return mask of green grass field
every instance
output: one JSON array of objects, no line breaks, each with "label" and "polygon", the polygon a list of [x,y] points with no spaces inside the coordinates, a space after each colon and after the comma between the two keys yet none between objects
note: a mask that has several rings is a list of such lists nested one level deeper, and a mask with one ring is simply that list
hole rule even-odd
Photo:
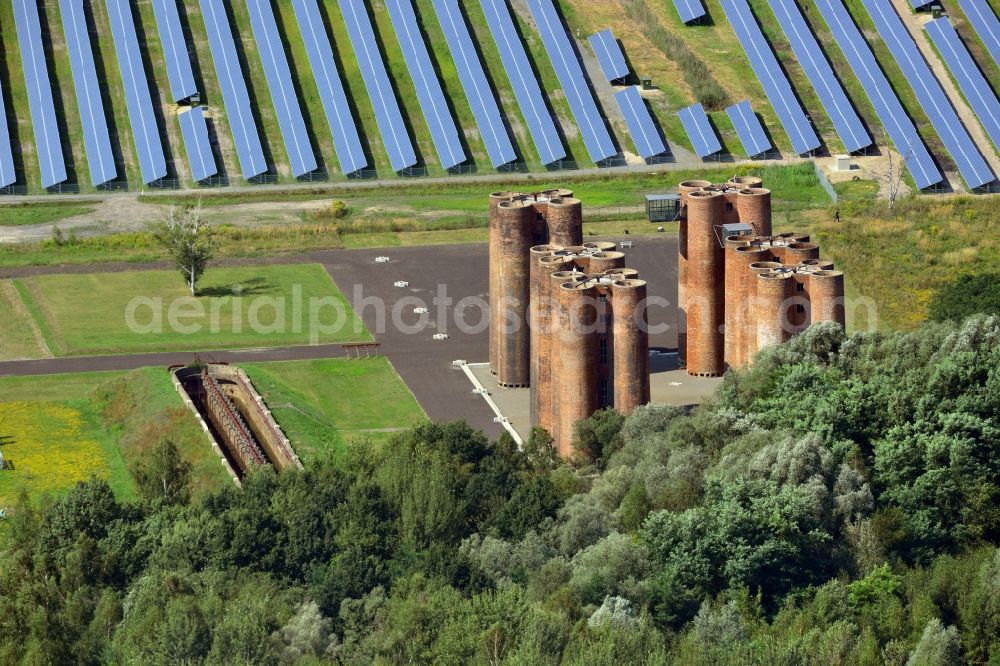
[{"label": "green grass field", "polygon": [[0,472],[0,507],[11,505],[23,489],[33,499],[44,493],[59,495],[77,482],[95,476],[106,479],[120,499],[134,498],[137,491],[128,466],[139,462],[160,440],[171,440],[192,467],[192,493],[197,498],[231,482],[193,415],[182,403],[165,369],[147,368],[127,373],[111,372],[0,378],[0,445],[6,458],[14,463],[14,469]]},{"label": "green grass field", "polygon": [[[15,280],[16,286],[54,354],[67,355],[290,345],[318,342],[360,341],[370,337],[326,272],[318,265],[209,269],[199,286],[199,298],[191,299],[181,276],[172,270],[78,275],[49,275]],[[344,314],[339,328],[310,340],[309,311],[310,298],[332,297]],[[129,303],[137,298],[147,299],[134,311],[133,326],[127,321]],[[320,323],[330,324],[337,318],[331,307],[320,312]],[[297,307],[295,293],[300,294]]]},{"label": "green grass field", "polygon": [[95,207],[82,204],[67,204],[60,202],[34,202],[30,203],[11,204],[0,207],[0,226],[19,226],[52,223],[74,216],[92,212]]},{"label": "green grass field", "polygon": [[353,441],[368,441],[377,444],[384,442],[395,432],[425,420],[423,411],[387,359],[377,357],[368,359],[334,359],[247,364],[243,367],[305,464],[327,456],[337,456]]}]

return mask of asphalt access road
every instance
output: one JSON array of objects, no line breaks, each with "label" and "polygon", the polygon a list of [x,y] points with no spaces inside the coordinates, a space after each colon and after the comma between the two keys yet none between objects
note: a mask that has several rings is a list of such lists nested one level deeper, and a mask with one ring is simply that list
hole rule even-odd
[{"label": "asphalt access road", "polygon": [[[474,395],[466,376],[452,361],[488,362],[488,332],[483,321],[480,332],[463,332],[456,324],[455,304],[466,298],[478,298],[485,307],[488,290],[488,245],[481,244],[319,251],[270,259],[236,259],[220,261],[215,265],[246,265],[284,263],[321,263],[381,345],[379,352],[386,355],[432,421],[446,421],[465,418],[469,424],[496,438],[502,431],[482,397]],[[76,357],[0,362],[0,376],[49,374],[128,369],[189,363],[195,358],[235,363],[316,359],[350,355],[338,344],[329,345],[237,350]],[[584,240],[632,240],[634,247],[625,249],[627,266],[638,269],[641,278],[648,282],[648,296],[663,298],[668,305],[649,309],[650,325],[665,325],[667,330],[651,335],[650,346],[668,349],[676,349],[676,235],[607,238],[590,236]],[[6,269],[0,275],[14,277],[58,272],[75,273],[122,270],[149,270],[163,267],[158,263]],[[480,310],[475,308],[465,311],[466,322],[474,327],[479,321]],[[412,309],[423,304],[430,310],[422,327]],[[432,301],[442,288],[452,303],[438,308]],[[392,312],[395,307],[404,328],[393,325]],[[434,341],[434,333],[448,333],[448,340]],[[393,286],[398,279],[410,283],[405,289]],[[366,304],[372,300],[385,304],[382,310]],[[389,256],[389,263],[375,262],[377,256]],[[385,312],[385,325],[380,327],[379,312]]]}]

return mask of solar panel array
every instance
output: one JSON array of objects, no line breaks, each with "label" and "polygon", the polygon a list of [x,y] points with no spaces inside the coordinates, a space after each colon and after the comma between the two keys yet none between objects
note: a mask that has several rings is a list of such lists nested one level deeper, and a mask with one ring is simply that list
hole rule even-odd
[{"label": "solar panel array", "polygon": [[790,44],[797,61],[803,69],[848,152],[855,152],[871,145],[872,141],[823,52],[794,0],[769,0],[769,4]]},{"label": "solar panel array", "polygon": [[231,129],[243,176],[247,181],[268,171],[264,153],[251,108],[249,95],[239,60],[226,9],[222,0],[199,0],[202,15],[217,77],[221,90],[227,118]]},{"label": "solar panel array", "polygon": [[92,185],[96,187],[115,179],[117,175],[100,86],[98,82],[95,63],[82,0],[60,0],[61,15],[81,122]]},{"label": "solar panel array", "polygon": [[771,149],[772,145],[764,130],[759,119],[754,112],[749,100],[744,100],[727,108],[726,112],[733,125],[748,156],[753,157],[765,153]]},{"label": "solar panel array", "polygon": [[317,169],[317,161],[310,142],[282,42],[277,27],[270,0],[246,0],[252,30],[267,82],[293,176],[300,177]]},{"label": "solar panel array", "polygon": [[310,63],[313,75],[331,132],[334,146],[342,173],[352,174],[368,166],[364,150],[340,75],[336,68],[333,51],[316,0],[292,0],[292,4]]},{"label": "solar panel array", "polygon": [[551,0],[528,0],[528,6],[537,26],[544,46],[551,61],[592,161],[598,163],[617,154],[616,149],[585,78],[571,41]]},{"label": "solar panel array", "polygon": [[417,99],[429,128],[441,166],[447,170],[465,162],[466,158],[457,127],[448,107],[447,98],[438,79],[422,36],[411,0],[384,0],[403,53],[405,62],[416,90]]},{"label": "solar panel array", "polygon": [[698,19],[706,14],[705,8],[702,4],[701,0],[674,0],[675,7],[683,23],[688,23]]},{"label": "solar panel array", "polygon": [[958,84],[963,94],[979,119],[994,145],[1000,147],[1000,102],[947,17],[943,17],[926,23],[925,28]]},{"label": "solar panel array", "polygon": [[212,150],[206,121],[202,106],[197,106],[180,112],[178,118],[193,180],[199,182],[217,174],[218,170]]},{"label": "solar panel array", "polygon": [[790,140],[794,151],[799,155],[811,152],[820,146],[820,141],[809,120],[795,96],[791,86],[755,19],[746,0],[721,0],[722,7],[737,36],[748,58],[753,69]]},{"label": "solar panel array", "polygon": [[591,35],[588,39],[590,45],[607,80],[613,81],[622,79],[629,75],[629,69],[624,55],[610,28]]},{"label": "solar panel array", "polygon": [[835,40],[865,91],[879,119],[897,150],[903,156],[918,189],[924,189],[942,181],[943,177],[934,162],[878,64],[873,54],[841,0],[814,0]]},{"label": "solar panel array", "polygon": [[0,188],[4,188],[16,183],[17,177],[13,158],[6,110],[2,95],[0,95]]},{"label": "solar panel array", "polygon": [[542,163],[547,165],[565,158],[566,153],[554,121],[543,98],[541,90],[505,0],[479,0],[503,63],[505,71]]},{"label": "solar panel array", "polygon": [[682,109],[677,113],[698,157],[704,158],[722,150],[720,141],[711,125],[703,107],[699,102],[689,107]]},{"label": "solar panel array", "polygon": [[118,60],[133,137],[143,182],[148,184],[167,176],[166,160],[159,132],[147,78],[144,70],[130,0],[106,0],[115,48]]},{"label": "solar panel array", "polygon": [[31,114],[37,159],[40,167],[43,188],[49,188],[66,181],[67,174],[53,100],[51,84],[43,46],[37,0],[15,0],[13,4],[14,16],[21,56],[22,66]]},{"label": "solar panel array", "polygon": [[515,160],[517,156],[481,62],[476,51],[476,47],[457,0],[433,0],[433,7],[446,38],[450,52],[455,63],[462,86],[473,113],[481,136],[494,167],[499,167]]},{"label": "solar panel array", "polygon": [[387,72],[378,50],[376,38],[363,0],[338,0],[345,23],[374,112],[382,139],[394,171],[399,172],[416,165],[416,156]]},{"label": "solar panel array", "polygon": [[939,83],[924,60],[917,46],[899,17],[885,0],[862,0],[876,27],[916,95],[917,99],[969,187],[979,187],[995,180],[994,175],[979,152],[946,96]]},{"label": "solar panel array", "polygon": [[1000,20],[991,8],[986,0],[958,0],[959,5],[992,57],[996,65],[1000,67]]},{"label": "solar panel array", "polygon": [[630,134],[635,145],[637,154],[644,159],[648,159],[663,154],[667,148],[640,93],[634,85],[615,93],[615,99],[623,115]]},{"label": "solar panel array", "polygon": [[152,0],[158,32],[163,50],[172,100],[176,102],[190,98],[198,94],[191,61],[181,23],[177,4],[177,0]]}]

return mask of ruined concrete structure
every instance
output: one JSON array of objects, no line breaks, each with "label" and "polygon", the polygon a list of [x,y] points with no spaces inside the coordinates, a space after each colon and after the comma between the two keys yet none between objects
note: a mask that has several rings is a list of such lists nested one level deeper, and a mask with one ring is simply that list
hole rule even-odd
[{"label": "ruined concrete structure", "polygon": [[844,274],[834,270],[833,262],[819,259],[819,246],[810,242],[809,235],[792,233],[772,235],[770,191],[763,188],[761,178],[739,177],[720,185],[702,181],[686,181],[679,186],[682,207],[678,243],[678,334],[679,362],[693,376],[720,376],[727,367],[741,368],[748,364],[760,348],[785,341],[817,321],[834,321],[844,326]]},{"label": "ruined concrete structure", "polygon": [[176,387],[199,419],[227,470],[238,481],[256,468],[272,465],[279,471],[295,468],[302,469],[302,464],[267,407],[243,371],[236,367],[220,364],[198,364],[177,369],[174,373]]},{"label": "ruined concrete structure", "polygon": [[556,190],[536,194],[494,193],[490,199],[490,367],[501,387],[531,387],[531,424],[544,427],[553,437],[561,456],[570,455],[574,423],[601,408],[611,406],[626,414],[649,401],[648,332],[645,316],[646,283],[639,279],[637,270],[625,267],[624,254],[615,250],[615,243],[582,243],[582,204],[567,190]]}]

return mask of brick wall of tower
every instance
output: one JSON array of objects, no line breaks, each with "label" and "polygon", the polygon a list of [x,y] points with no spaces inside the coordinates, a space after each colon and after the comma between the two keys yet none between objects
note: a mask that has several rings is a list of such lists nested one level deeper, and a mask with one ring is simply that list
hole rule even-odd
[{"label": "brick wall of tower", "polygon": [[678,250],[677,265],[678,277],[677,300],[678,322],[678,363],[680,367],[686,367],[687,345],[687,286],[688,282],[687,271],[687,229],[688,225],[687,216],[687,196],[692,192],[699,191],[712,185],[709,181],[694,180],[682,182],[678,188],[680,200],[680,212],[678,228]]},{"label": "brick wall of tower", "polygon": [[535,209],[530,202],[521,198],[498,203],[491,235],[491,254],[496,256],[491,277],[497,284],[492,295],[496,300],[491,303],[491,337],[495,337],[496,374],[499,385],[509,387],[528,386],[530,373],[530,343],[527,316],[529,300],[529,255],[535,239]]},{"label": "brick wall of tower", "polygon": [[646,282],[636,279],[621,279],[612,283],[610,300],[613,349],[613,392],[615,409],[624,414],[631,414],[634,409],[650,401],[650,390],[648,329],[644,302],[647,296]]},{"label": "brick wall of tower", "polygon": [[686,365],[688,373],[695,376],[720,376],[724,371],[724,345],[722,329],[724,314],[724,254],[715,230],[723,216],[726,202],[725,196],[718,192],[704,190],[687,194],[687,284],[686,297],[687,319],[687,344]]},{"label": "brick wall of tower", "polygon": [[595,328],[597,312],[594,306],[597,294],[596,288],[585,283],[564,283],[557,288],[561,319],[558,332],[559,358],[553,360],[554,398],[557,426],[555,438],[559,455],[569,458],[572,454],[572,439],[576,422],[587,418],[597,410],[597,386],[594,364],[597,352]]}]

